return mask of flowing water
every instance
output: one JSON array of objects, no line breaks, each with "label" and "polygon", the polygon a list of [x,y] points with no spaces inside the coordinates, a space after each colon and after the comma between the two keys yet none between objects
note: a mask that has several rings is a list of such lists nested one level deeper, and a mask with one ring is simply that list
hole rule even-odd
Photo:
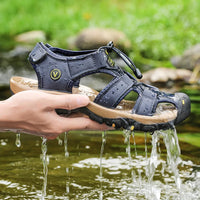
[{"label": "flowing water", "polygon": [[47,184],[48,167],[49,162],[49,158],[47,154],[47,140],[46,138],[42,138],[41,151],[42,151],[41,158],[43,165],[43,184],[42,191],[41,200],[44,200],[46,196]]},{"label": "flowing water", "polygon": [[100,153],[100,179],[104,178],[103,177],[103,173],[102,164],[103,158],[104,148],[106,141],[106,131],[105,131],[103,132],[102,133],[102,143]]},{"label": "flowing water", "polygon": [[103,169],[102,165],[103,159],[104,148],[106,143],[106,131],[102,132],[102,141],[100,153],[100,170],[99,177],[100,185],[99,200],[103,200],[103,192],[102,188],[103,188],[102,184],[103,178]]},{"label": "flowing water", "polygon": [[[177,142],[176,131],[155,132],[153,135],[141,133],[135,133],[133,138],[131,131],[126,131],[126,134],[109,132],[105,133],[89,132],[72,132],[59,136],[65,142],[60,146],[57,140],[48,141],[48,156],[47,153],[47,143],[46,138],[41,142],[38,137],[29,135],[21,134],[21,149],[15,146],[15,133],[2,133],[0,143],[0,199],[104,199],[178,199],[192,199],[196,200],[200,198],[199,192],[200,188],[200,171],[199,148],[189,144],[179,143],[185,148],[180,158],[180,149]],[[66,148],[63,149],[63,145],[67,145],[67,150],[70,154],[66,158],[65,153]],[[41,159],[38,157],[41,153]]]}]

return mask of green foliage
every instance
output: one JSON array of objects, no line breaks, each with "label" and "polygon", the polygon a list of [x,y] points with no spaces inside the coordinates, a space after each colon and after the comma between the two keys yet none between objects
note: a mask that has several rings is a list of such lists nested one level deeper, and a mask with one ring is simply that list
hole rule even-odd
[{"label": "green foliage", "polygon": [[200,147],[200,141],[199,143],[200,139],[200,133],[186,133],[182,134],[179,134],[178,137],[181,142],[189,143],[190,144],[195,146]]},{"label": "green foliage", "polygon": [[91,27],[101,27],[114,28],[125,32],[131,41],[133,53],[130,56],[138,63],[144,63],[156,66],[164,65],[169,66],[169,58],[174,55],[178,54],[182,54],[185,49],[199,42],[199,35],[200,31],[199,20],[200,1],[194,0],[171,0],[167,1],[159,0],[154,1],[144,0],[123,0],[125,1],[115,0],[110,1],[104,0],[97,1],[91,0],[80,1],[64,0],[45,0],[41,1],[29,0],[1,0],[0,9],[0,38],[1,48],[7,48],[6,41],[11,40],[15,35],[26,31],[35,30],[41,30],[45,31],[51,44],[66,47],[66,38],[74,35],[84,28]]}]

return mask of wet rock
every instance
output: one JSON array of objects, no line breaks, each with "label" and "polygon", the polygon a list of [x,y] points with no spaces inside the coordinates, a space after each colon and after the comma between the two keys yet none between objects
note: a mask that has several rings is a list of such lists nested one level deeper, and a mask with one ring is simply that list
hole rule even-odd
[{"label": "wet rock", "polygon": [[182,86],[186,83],[188,83],[191,77],[192,73],[190,70],[184,69],[176,69],[166,68],[160,67],[162,68],[157,68],[144,73],[143,72],[143,77],[141,81],[147,84],[150,84],[160,88],[168,88],[168,89],[173,87],[175,92],[179,88],[175,88],[176,87]]},{"label": "wet rock", "polygon": [[39,30],[34,30],[36,31],[31,31],[20,34],[15,37],[15,41],[23,43],[34,43],[38,41],[45,41],[46,39],[45,33],[44,32]]},{"label": "wet rock", "polygon": [[184,52],[182,56],[176,56],[171,58],[171,61],[174,66],[178,68],[183,68],[187,69],[192,70],[197,66],[200,65],[200,44],[198,44],[194,46]]},{"label": "wet rock", "polygon": [[0,53],[0,68],[1,70],[6,69],[10,67],[12,67],[14,70],[26,68],[28,62],[27,59],[28,55],[32,48],[33,47],[23,46],[16,46],[13,50],[6,52]]},{"label": "wet rock", "polygon": [[15,58],[19,58],[26,59],[29,53],[32,49],[32,46],[27,46],[19,45],[17,46],[12,50],[8,52],[3,53],[2,56],[5,58],[10,59]]},{"label": "wet rock", "polygon": [[12,76],[17,76],[34,77],[35,75],[34,71],[31,66],[27,60],[28,55],[32,48],[32,46],[16,46],[13,50],[6,52],[1,52],[0,55],[0,77],[1,77],[0,81],[0,85],[9,85],[9,81]]},{"label": "wet rock", "polygon": [[131,43],[123,32],[114,29],[96,28],[90,28],[82,30],[77,36],[68,39],[68,44],[70,48],[76,48],[84,50],[87,49],[95,49],[105,45],[110,41],[113,41],[115,46],[126,52],[130,49],[131,45]]}]

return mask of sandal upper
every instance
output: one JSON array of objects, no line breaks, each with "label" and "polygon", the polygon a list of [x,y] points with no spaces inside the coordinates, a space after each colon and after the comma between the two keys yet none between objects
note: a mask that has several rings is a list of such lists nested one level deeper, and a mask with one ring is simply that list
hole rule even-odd
[{"label": "sandal upper", "polygon": [[33,66],[38,78],[38,85],[40,89],[59,90],[59,91],[72,92],[72,88],[78,86],[81,78],[88,75],[96,73],[106,73],[111,75],[114,77],[120,76],[125,72],[118,67],[109,63],[109,61],[105,51],[98,51],[94,50],[84,51],[69,51],[57,48],[53,48],[40,42],[35,47],[29,55],[29,60]]},{"label": "sandal upper", "polygon": [[[133,91],[137,93],[138,97],[131,113],[150,116],[154,114],[159,103],[172,103],[178,110],[182,109],[183,101],[180,101],[180,95],[168,94],[159,91],[157,88],[138,82],[134,76],[115,65],[111,58],[109,57],[108,52],[114,50],[133,71],[137,78],[141,78],[142,76],[139,70],[135,66],[133,62],[123,53],[114,47],[112,43],[107,46],[95,50],[75,51],[71,51],[52,47],[46,43],[46,45],[40,42],[35,47],[29,55],[29,60],[33,66],[33,67],[36,72],[38,80],[38,86],[40,89],[55,90],[67,92],[71,93],[73,87],[78,87],[81,78],[94,73],[104,73],[112,75],[114,77],[105,88],[101,90],[93,102],[108,108],[116,108],[119,103],[125,98],[127,94]],[[184,96],[185,101],[188,99]]]}]

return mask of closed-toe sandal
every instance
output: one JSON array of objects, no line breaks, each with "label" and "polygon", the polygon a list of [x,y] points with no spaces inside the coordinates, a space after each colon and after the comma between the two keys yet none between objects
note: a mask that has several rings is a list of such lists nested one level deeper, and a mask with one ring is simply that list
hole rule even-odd
[{"label": "closed-toe sandal", "polygon": [[[169,94],[162,92],[157,88],[137,81],[137,79],[142,79],[142,74],[130,59],[122,52],[114,46],[112,42],[107,45],[94,50],[72,51],[53,47],[48,44],[44,44],[40,41],[35,47],[29,55],[29,60],[33,67],[37,75],[37,80],[21,77],[12,77],[10,81],[10,87],[12,92],[15,93],[26,90],[42,90],[50,93],[59,94],[67,93],[71,94],[78,93],[86,95],[90,98],[90,102],[87,107],[83,107],[73,111],[75,112],[79,111],[87,115],[92,119],[100,123],[105,123],[109,126],[134,130],[147,131],[149,132],[162,129],[168,129],[181,122],[189,116],[190,112],[190,99],[186,94],[182,93]],[[99,92],[93,89],[80,84],[80,79],[89,75],[99,73],[110,74],[113,77],[109,84]],[[134,76],[116,65],[110,57],[110,53],[113,51],[119,55],[126,64],[133,72]],[[137,99],[134,101],[123,99],[131,92],[137,93]],[[58,109],[56,113],[61,114],[68,113],[64,110]]]}]

